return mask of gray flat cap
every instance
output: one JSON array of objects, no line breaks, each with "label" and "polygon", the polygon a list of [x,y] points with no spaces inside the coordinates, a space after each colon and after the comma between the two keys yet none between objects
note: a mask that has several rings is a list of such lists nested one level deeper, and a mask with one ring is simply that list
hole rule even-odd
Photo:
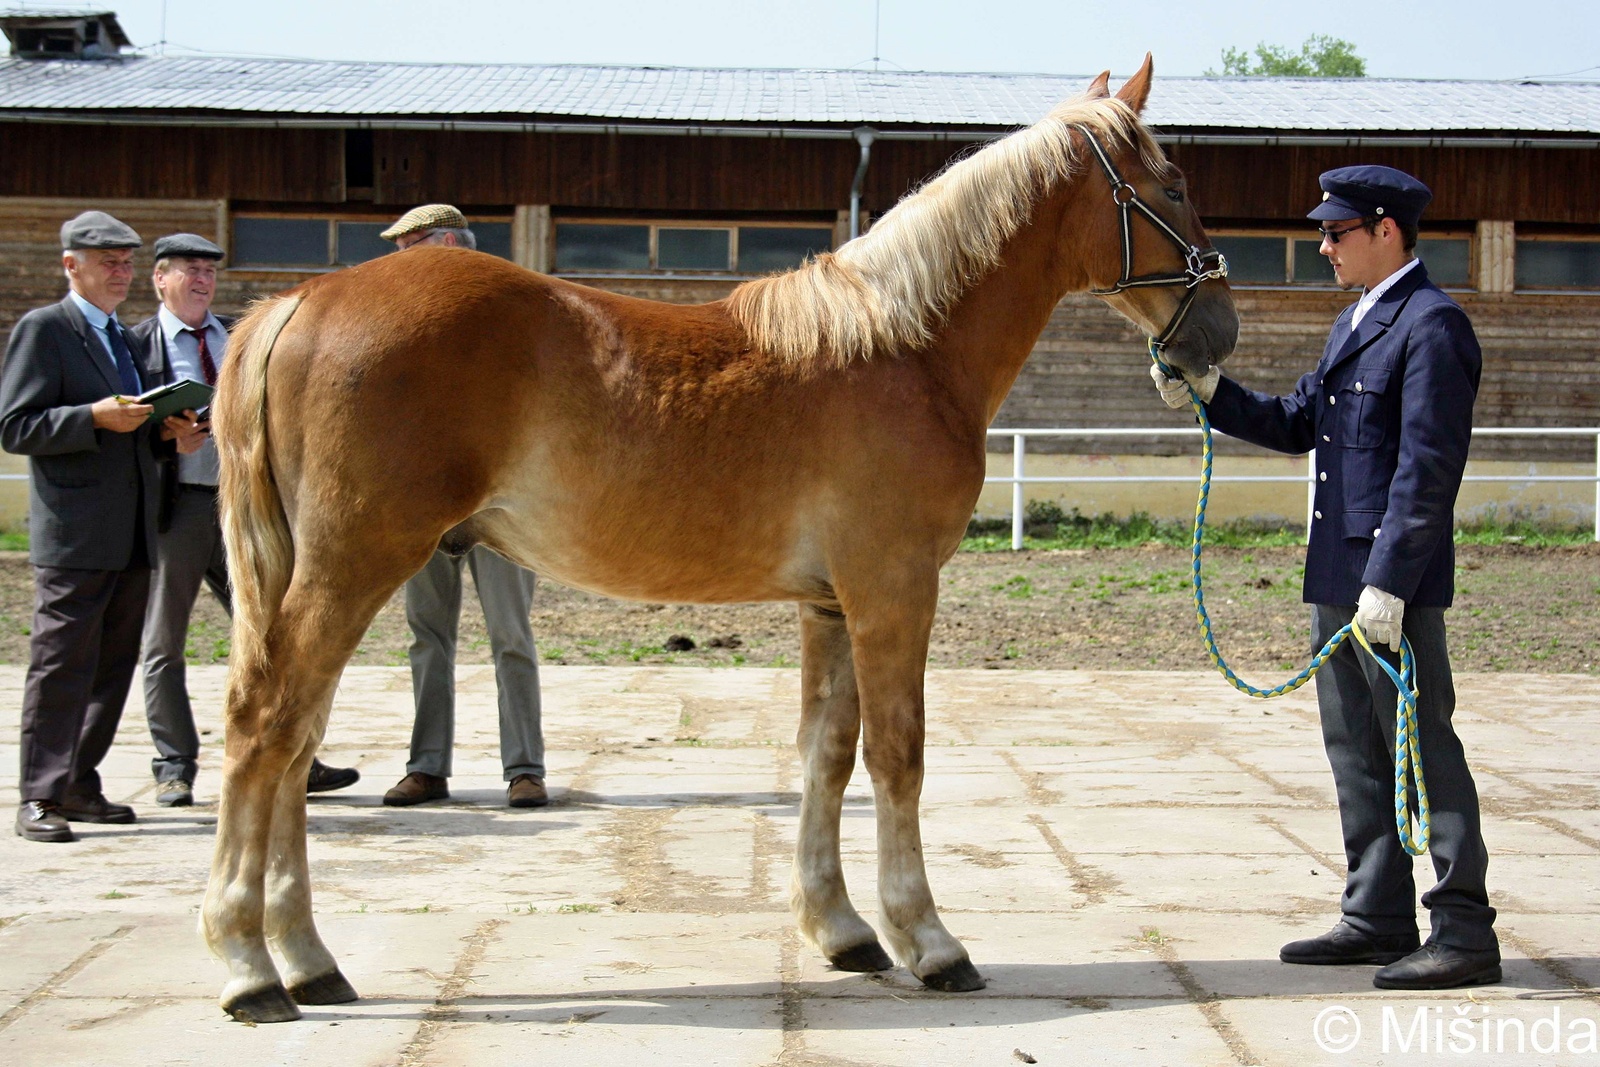
[{"label": "gray flat cap", "polygon": [[202,236],[190,233],[178,233],[158,238],[154,246],[154,256],[157,261],[171,257],[199,258],[220,260],[226,257],[222,248]]},{"label": "gray flat cap", "polygon": [[136,248],[143,246],[141,238],[133,229],[107,213],[100,211],[87,211],[63,224],[60,233],[63,250],[80,249],[113,249]]}]

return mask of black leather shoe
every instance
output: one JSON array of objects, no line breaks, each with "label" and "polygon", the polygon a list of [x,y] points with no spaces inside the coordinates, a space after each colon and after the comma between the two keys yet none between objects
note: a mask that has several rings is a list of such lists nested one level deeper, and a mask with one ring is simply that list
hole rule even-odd
[{"label": "black leather shoe", "polygon": [[338,790],[354,784],[360,779],[360,772],[354,768],[332,768],[314,758],[308,777],[306,790],[308,794]]},{"label": "black leather shoe", "polygon": [[59,805],[59,811],[68,821],[104,824],[132,824],[137,820],[133,807],[109,802],[103,794],[85,796],[69,794]]},{"label": "black leather shoe", "polygon": [[1498,949],[1472,950],[1437,943],[1430,939],[1417,951],[1396,962],[1382,968],[1375,974],[1373,983],[1376,988],[1402,990],[1433,990],[1500,983],[1502,979],[1501,957]]},{"label": "black leather shoe", "polygon": [[1415,932],[1393,935],[1376,936],[1367,934],[1341,921],[1327,933],[1314,938],[1300,940],[1284,945],[1280,951],[1280,960],[1285,963],[1311,965],[1375,964],[1391,964],[1417,951],[1420,940]]},{"label": "black leather shoe", "polygon": [[76,839],[67,822],[55,804],[49,801],[28,801],[19,806],[15,826],[17,835],[33,841],[48,842],[70,842]]}]

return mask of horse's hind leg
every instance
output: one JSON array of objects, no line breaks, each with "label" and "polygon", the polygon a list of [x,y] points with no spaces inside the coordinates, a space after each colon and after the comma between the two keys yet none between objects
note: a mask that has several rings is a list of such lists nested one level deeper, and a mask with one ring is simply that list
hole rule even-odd
[{"label": "horse's hind leg", "polygon": [[343,976],[314,924],[307,852],[305,783],[312,760],[324,734],[333,693],[315,712],[313,733],[279,786],[269,845],[269,863],[266,877],[265,936],[284,961],[283,980],[289,996],[299,1005],[343,1004],[358,999],[356,991]]},{"label": "horse's hind leg", "polygon": [[937,913],[924,866],[919,817],[925,731],[923,689],[928,644],[937,598],[937,570],[926,573],[909,566],[903,570],[876,575],[865,586],[848,590],[842,582],[838,587],[847,615],[860,695],[864,758],[875,789],[877,824],[881,929],[897,957],[930,988],[956,992],[983,988],[985,981],[972,965],[964,946],[946,930]]},{"label": "horse's hind leg", "polygon": [[860,712],[849,639],[842,613],[804,604],[800,606],[802,658],[802,714],[798,738],[803,778],[797,847],[791,883],[791,908],[802,933],[833,965],[848,971],[881,971],[893,966],[871,927],[864,921],[849,900],[840,861],[840,823],[843,795],[853,769],[860,724]]},{"label": "horse's hind leg", "polygon": [[390,587],[357,595],[328,568],[313,576],[297,563],[295,579],[266,635],[262,662],[236,664],[230,673],[226,712],[227,729],[221,803],[213,865],[200,923],[210,948],[228,964],[230,973],[221,998],[222,1008],[240,1021],[273,1022],[299,1018],[295,1001],[282,982],[267,950],[267,933],[284,954],[288,976],[306,1002],[328,1003],[330,991],[352,996],[311,922],[304,838],[304,781],[343,667]]}]

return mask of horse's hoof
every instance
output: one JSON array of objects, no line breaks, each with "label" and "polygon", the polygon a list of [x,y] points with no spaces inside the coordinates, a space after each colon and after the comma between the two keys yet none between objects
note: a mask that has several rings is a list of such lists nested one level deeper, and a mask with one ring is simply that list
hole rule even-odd
[{"label": "horse's hoof", "polygon": [[942,970],[920,978],[926,987],[932,990],[944,992],[968,992],[985,988],[986,982],[969,960],[962,959]]},{"label": "horse's hoof", "polygon": [[839,970],[854,972],[872,972],[892,969],[894,963],[876,939],[861,943],[829,956],[829,962]]},{"label": "horse's hoof", "polygon": [[301,1012],[282,984],[275,984],[240,996],[222,1005],[223,1010],[236,1021],[248,1024],[272,1023],[294,1021],[301,1018]]},{"label": "horse's hoof", "polygon": [[288,995],[297,1003],[303,1005],[325,1005],[349,1003],[358,1000],[358,993],[337,968],[332,971],[318,977],[298,983],[288,988]]}]

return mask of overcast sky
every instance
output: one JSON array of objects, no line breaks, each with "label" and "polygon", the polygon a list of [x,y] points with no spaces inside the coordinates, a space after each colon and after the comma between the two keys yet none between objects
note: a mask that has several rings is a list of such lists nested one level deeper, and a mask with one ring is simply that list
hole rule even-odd
[{"label": "overcast sky", "polygon": [[[1600,1],[1583,0],[1346,0],[1338,3],[1291,0],[1121,0],[881,0],[876,52],[884,69],[1091,74],[1106,68],[1126,74],[1151,50],[1158,74],[1197,75],[1219,66],[1223,47],[1251,47],[1260,41],[1295,47],[1315,33],[1351,40],[1373,76],[1493,79],[1559,75],[1600,81]],[[161,36],[163,6],[170,55],[190,48],[206,52],[383,61],[582,63],[689,66],[870,68],[875,52],[874,0],[457,0],[268,0],[108,0],[136,45],[154,44]]]}]

